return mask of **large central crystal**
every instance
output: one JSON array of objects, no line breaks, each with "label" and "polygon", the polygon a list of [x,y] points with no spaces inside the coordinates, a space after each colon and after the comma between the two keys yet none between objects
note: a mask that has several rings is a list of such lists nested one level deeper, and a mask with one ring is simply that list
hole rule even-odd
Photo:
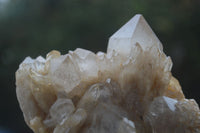
[{"label": "large central crystal", "polygon": [[21,63],[16,73],[17,97],[24,115],[25,120],[29,127],[36,133],[200,133],[200,110],[195,100],[191,100],[185,99],[184,95],[178,81],[172,76],[171,71],[172,63],[171,59],[164,54],[161,42],[159,40],[141,15],[136,15],[127,23],[113,35],[110,37],[108,46],[107,53],[99,52],[96,54],[87,50],[79,49],[72,51],[65,55],[60,55],[59,51],[53,51],[49,53],[45,59],[40,56],[35,59],[28,57]]},{"label": "large central crystal", "polygon": [[135,15],[134,17],[123,26],[114,34],[110,37],[108,46],[108,50],[107,52],[114,50],[120,53],[127,55],[129,55],[131,51],[131,48],[137,43],[141,44],[140,45],[143,49],[144,50],[151,47],[155,45],[156,46],[161,50],[163,49],[161,43],[148,24],[145,20],[142,15]]}]

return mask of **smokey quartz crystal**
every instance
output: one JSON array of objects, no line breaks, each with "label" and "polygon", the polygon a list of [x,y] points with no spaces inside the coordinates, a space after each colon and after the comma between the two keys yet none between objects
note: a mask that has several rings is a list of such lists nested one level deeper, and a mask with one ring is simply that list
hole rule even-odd
[{"label": "smokey quartz crystal", "polygon": [[161,43],[145,20],[142,15],[136,15],[114,34],[110,37],[108,45],[107,53],[102,52],[94,53],[90,51],[78,48],[74,51],[69,51],[67,55],[62,55],[57,51],[52,51],[44,58],[40,56],[35,59],[28,57],[21,63],[16,73],[16,89],[17,97],[27,125],[36,133],[200,133],[200,111],[197,103],[192,99],[186,99],[183,93],[180,85],[177,79],[173,77],[171,72],[172,64],[170,57],[165,55],[163,51],[163,47]]}]

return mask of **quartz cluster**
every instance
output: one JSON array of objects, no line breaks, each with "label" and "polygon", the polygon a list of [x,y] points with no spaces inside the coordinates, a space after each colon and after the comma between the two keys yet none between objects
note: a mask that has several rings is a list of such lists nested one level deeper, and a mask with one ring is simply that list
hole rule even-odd
[{"label": "quartz cluster", "polygon": [[161,42],[159,40],[141,15],[136,15],[113,35],[110,37],[107,52],[108,53],[100,52],[96,54],[87,50],[78,48],[74,51],[69,51],[67,55],[62,55],[57,51],[52,51],[44,58],[40,56],[35,59],[28,57],[21,63],[16,73],[16,89],[18,101],[23,112],[26,123],[35,133],[200,133],[200,111],[197,103],[192,99],[185,99],[183,92],[179,83],[171,74],[172,62],[170,58],[164,54]]}]

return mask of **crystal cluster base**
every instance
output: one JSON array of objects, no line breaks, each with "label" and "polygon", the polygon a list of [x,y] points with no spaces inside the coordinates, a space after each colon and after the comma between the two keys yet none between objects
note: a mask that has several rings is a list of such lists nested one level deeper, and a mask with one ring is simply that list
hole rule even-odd
[{"label": "crystal cluster base", "polygon": [[162,45],[145,20],[141,15],[137,15],[110,37],[108,47],[107,53],[101,52],[95,53],[79,48],[74,51],[69,51],[67,55],[62,55],[57,51],[52,51],[44,58],[40,56],[35,59],[28,57],[21,63],[16,73],[16,87],[17,97],[24,115],[25,120],[29,127],[36,133],[200,133],[200,110],[195,100],[189,100],[185,98],[179,83],[171,74],[172,62],[170,58],[164,54]]}]

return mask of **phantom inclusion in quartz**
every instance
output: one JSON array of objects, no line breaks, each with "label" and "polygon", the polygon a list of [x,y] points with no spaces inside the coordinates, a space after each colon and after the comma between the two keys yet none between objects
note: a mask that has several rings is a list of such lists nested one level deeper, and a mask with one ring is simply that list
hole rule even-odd
[{"label": "phantom inclusion in quartz", "polygon": [[23,112],[26,123],[35,133],[200,133],[200,110],[194,99],[185,99],[184,95],[178,81],[171,75],[172,62],[170,58],[164,54],[161,42],[159,40],[141,15],[136,15],[113,35],[110,37],[107,52],[108,53],[100,52],[96,54],[90,51],[78,48],[74,51],[69,51],[67,55],[62,55],[57,51],[52,51],[46,55],[46,59],[40,56],[35,59],[28,57],[21,63],[16,73],[16,89],[18,101]]}]

